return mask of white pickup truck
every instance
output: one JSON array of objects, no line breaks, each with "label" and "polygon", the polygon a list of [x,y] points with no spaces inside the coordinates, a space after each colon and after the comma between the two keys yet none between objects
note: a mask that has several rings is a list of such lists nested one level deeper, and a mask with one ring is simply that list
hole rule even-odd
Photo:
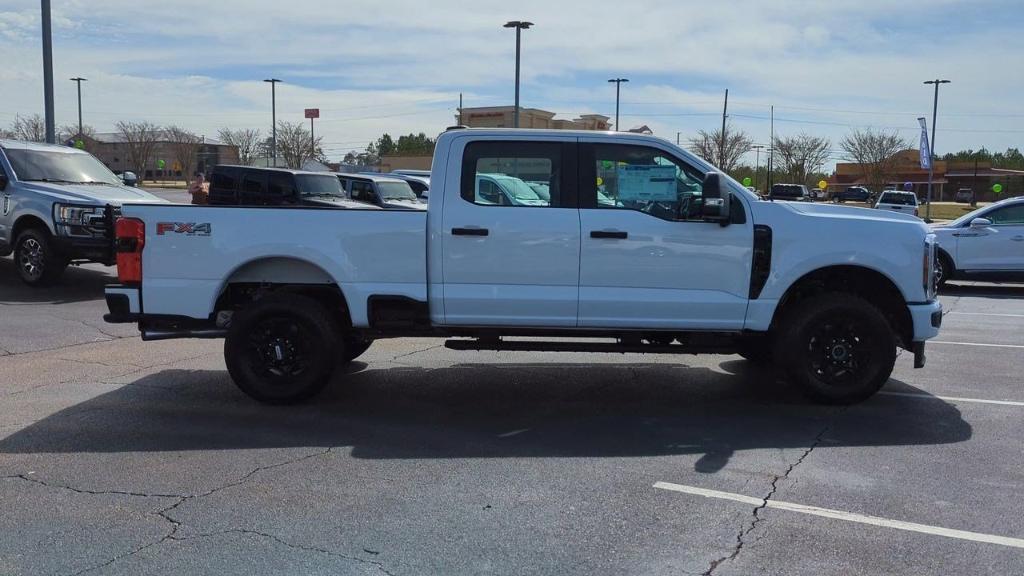
[{"label": "white pickup truck", "polygon": [[[889,379],[898,347],[913,351],[916,368],[924,365],[924,341],[937,335],[943,314],[934,289],[934,238],[922,221],[912,216],[858,208],[762,200],[703,161],[664,140],[639,134],[456,128],[439,136],[433,161],[428,211],[367,211],[324,208],[254,208],[170,205],[126,205],[116,227],[119,284],[106,288],[107,322],[137,322],[144,339],[225,337],[224,356],[233,381],[250,396],[268,403],[289,403],[311,397],[329,381],[337,366],[362,354],[375,339],[398,337],[446,337],[452,349],[680,353],[737,353],[755,362],[771,363],[814,400],[833,403],[857,402],[873,394]],[[543,202],[516,203],[480,191],[493,176],[518,179],[544,191]]]}]

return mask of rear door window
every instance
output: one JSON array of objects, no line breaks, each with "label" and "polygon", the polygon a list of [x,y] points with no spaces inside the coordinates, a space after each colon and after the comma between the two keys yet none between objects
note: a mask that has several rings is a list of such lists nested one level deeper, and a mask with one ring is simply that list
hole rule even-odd
[{"label": "rear door window", "polygon": [[261,171],[249,171],[243,175],[240,190],[240,203],[247,205],[262,205],[265,203],[266,183],[266,173]]},{"label": "rear door window", "polygon": [[294,183],[294,177],[292,174],[283,172],[273,172],[268,176],[267,193],[267,200],[271,203],[276,203],[294,201],[297,195],[297,192]]}]

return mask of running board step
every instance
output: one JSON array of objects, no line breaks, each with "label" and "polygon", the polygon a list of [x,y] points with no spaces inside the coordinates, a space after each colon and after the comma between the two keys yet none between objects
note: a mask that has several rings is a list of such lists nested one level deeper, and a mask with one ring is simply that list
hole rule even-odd
[{"label": "running board step", "polygon": [[497,339],[450,339],[445,342],[445,347],[452,350],[473,351],[510,351],[624,353],[677,354],[735,354],[735,346],[699,346],[676,344],[662,345],[654,344],[612,342],[545,341],[526,341],[518,340],[512,341]]}]

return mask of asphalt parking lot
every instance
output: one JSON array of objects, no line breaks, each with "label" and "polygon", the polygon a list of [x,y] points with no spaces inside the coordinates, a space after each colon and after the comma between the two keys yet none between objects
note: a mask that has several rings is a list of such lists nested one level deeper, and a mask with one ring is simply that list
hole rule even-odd
[{"label": "asphalt parking lot", "polygon": [[102,286],[113,279],[112,270],[95,265],[70,270],[60,286],[34,291],[19,285],[8,257],[0,264],[0,574],[794,574],[1024,574],[1024,352],[1024,285],[958,284],[941,296],[947,312],[941,336],[928,347],[928,367],[913,371],[911,355],[903,354],[883,393],[856,407],[811,406],[767,373],[734,356],[603,355],[448,351],[439,339],[379,341],[316,401],[305,406],[274,408],[257,405],[235,389],[225,373],[219,341],[140,342],[133,327],[103,324]]}]

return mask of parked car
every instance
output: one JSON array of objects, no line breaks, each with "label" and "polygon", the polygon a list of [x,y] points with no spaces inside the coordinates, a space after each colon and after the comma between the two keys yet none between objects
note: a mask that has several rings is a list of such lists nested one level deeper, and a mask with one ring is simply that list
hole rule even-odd
[{"label": "parked car", "polygon": [[773,184],[770,190],[769,198],[773,200],[811,201],[809,189],[804,185],[800,184],[783,184]]},{"label": "parked car", "polygon": [[960,203],[971,203],[974,197],[972,189],[968,188],[959,188],[955,195],[955,202]]},{"label": "parked car", "polygon": [[912,214],[918,217],[918,200],[916,194],[908,191],[885,190],[880,195],[874,207],[873,208]]},{"label": "parked car", "polygon": [[551,195],[546,185],[544,192],[539,193],[536,188],[519,178],[497,173],[478,173],[476,177],[476,188],[475,197],[479,203],[507,206],[549,206],[551,202]]},{"label": "parked car", "polygon": [[210,171],[208,204],[218,206],[300,206],[360,209],[367,208],[365,204],[349,200],[345,195],[334,173],[322,172],[310,172],[286,169],[228,165],[217,165]]},{"label": "parked car", "polygon": [[70,263],[92,262],[113,265],[116,257],[112,240],[114,218],[124,203],[161,203],[165,201],[144,191],[128,187],[100,161],[87,152],[73,147],[0,139],[0,257],[13,253],[16,269],[22,281],[33,286],[42,286],[56,281]]},{"label": "parked car", "polygon": [[386,209],[403,209],[426,210],[426,205],[419,200],[407,181],[386,175],[368,174],[346,174],[342,173],[336,175],[347,195],[351,200],[376,206]]},{"label": "parked car", "polygon": [[[144,339],[224,337],[225,363],[234,382],[251,397],[267,403],[295,403],[316,394],[333,378],[349,377],[335,368],[363,353],[376,337],[446,337],[448,349],[591,352],[734,353],[770,364],[812,398],[828,403],[851,403],[870,397],[890,378],[898,347],[913,351],[915,367],[923,367],[925,340],[937,336],[943,313],[933,287],[934,238],[925,224],[912,216],[876,210],[851,218],[847,208],[796,202],[765,202],[690,152],[651,135],[604,132],[582,135],[558,130],[452,129],[438,136],[432,181],[436,184],[428,211],[224,209],[204,206],[131,206],[118,222],[119,284],[105,287],[109,322],[137,322]],[[203,222],[208,235],[160,228],[165,222]],[[549,182],[550,201],[541,200],[526,182]],[[528,203],[505,201],[506,185],[516,199],[520,192],[534,199]],[[508,340],[506,336],[540,336],[529,340]]]},{"label": "parked car", "polygon": [[825,194],[824,190],[820,188],[812,188],[810,191],[810,197],[812,201],[820,200],[824,198]]},{"label": "parked car", "polygon": [[867,188],[860,186],[852,186],[843,190],[839,190],[835,192],[832,198],[834,202],[844,203],[847,201],[864,202],[866,203],[871,201],[873,195]]},{"label": "parked car", "polygon": [[429,189],[430,183],[429,174],[424,176],[413,174],[408,174],[401,172],[392,171],[389,176],[400,179],[405,180],[418,198],[425,202],[429,197]]},{"label": "parked car", "polygon": [[936,284],[941,285],[950,279],[993,280],[1024,280],[1024,196],[1000,201],[971,212],[947,224],[936,225],[932,228],[937,240]]}]

